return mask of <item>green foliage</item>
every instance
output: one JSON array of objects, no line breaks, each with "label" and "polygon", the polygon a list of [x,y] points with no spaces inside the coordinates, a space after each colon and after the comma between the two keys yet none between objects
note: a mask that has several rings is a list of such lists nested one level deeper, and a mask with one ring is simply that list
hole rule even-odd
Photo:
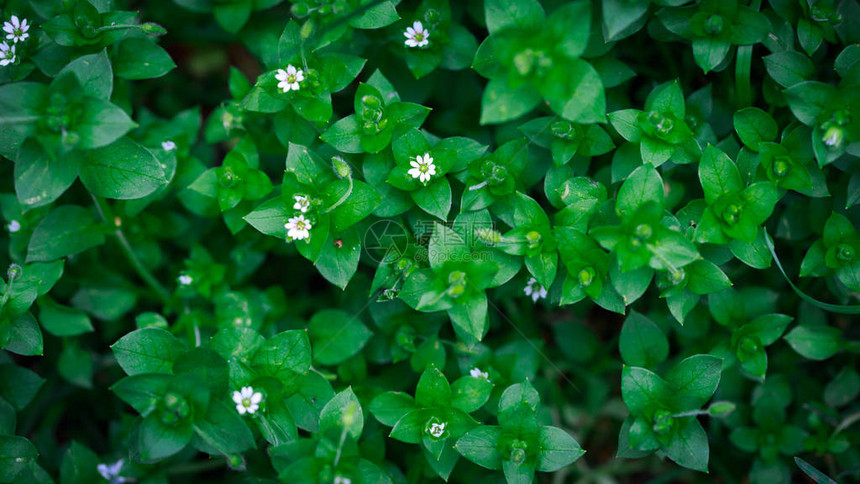
[{"label": "green foliage", "polygon": [[229,482],[335,484],[430,482],[635,482],[654,479],[689,482],[840,482],[860,478],[858,420],[860,329],[860,8],[854,0],[483,0],[175,0],[169,2],[10,0],[0,10],[0,212],[5,236],[0,241],[0,373],[0,483]]}]

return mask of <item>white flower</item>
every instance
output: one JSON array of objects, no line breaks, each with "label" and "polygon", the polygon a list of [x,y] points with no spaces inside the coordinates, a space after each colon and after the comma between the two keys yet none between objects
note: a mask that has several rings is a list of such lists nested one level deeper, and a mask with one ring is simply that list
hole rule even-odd
[{"label": "white flower", "polygon": [[20,222],[16,220],[11,220],[7,226],[8,231],[11,233],[15,233],[21,230],[21,226]]},{"label": "white flower", "polygon": [[409,162],[412,167],[407,173],[414,178],[418,178],[423,184],[430,180],[431,176],[436,174],[436,168],[433,162],[434,160],[429,153],[425,153],[423,156],[417,155],[416,160]]},{"label": "white flower", "polygon": [[97,465],[97,469],[100,475],[112,484],[131,482],[127,478],[119,476],[124,463],[124,459],[120,459],[112,464],[107,464],[101,463]]},{"label": "white flower", "polygon": [[262,400],[262,394],[259,392],[254,392],[253,388],[249,386],[241,388],[241,391],[234,391],[232,398],[236,404],[236,408],[239,414],[243,415],[246,413],[254,414],[259,408],[259,404]]},{"label": "white flower", "polygon": [[489,379],[489,376],[487,372],[481,371],[479,368],[475,367],[470,370],[470,374],[472,377],[477,378]]},{"label": "white flower", "polygon": [[309,197],[300,195],[294,195],[295,203],[293,207],[295,210],[299,210],[302,213],[306,213],[309,207],[310,203]]},{"label": "white flower", "polygon": [[429,31],[424,28],[423,24],[419,21],[415,21],[412,26],[407,28],[403,35],[408,39],[404,43],[409,47],[422,47],[429,44]]},{"label": "white flower", "polygon": [[538,299],[546,298],[547,294],[547,289],[540,285],[534,277],[529,279],[529,280],[523,290],[526,295],[532,298],[533,302],[537,302]]},{"label": "white flower", "polygon": [[166,151],[172,151],[176,149],[176,145],[173,141],[169,140],[168,140],[161,142],[162,149]]},{"label": "white flower", "polygon": [[185,274],[181,274],[178,278],[179,283],[184,286],[187,286],[193,283],[193,277],[189,275]]},{"label": "white flower", "polygon": [[285,226],[287,230],[287,236],[292,239],[299,240],[309,239],[309,231],[312,227],[311,222],[302,215],[298,215],[289,219]]},{"label": "white flower", "polygon": [[2,42],[0,45],[0,66],[6,66],[16,61],[15,45],[14,44],[10,46],[7,42]]},{"label": "white flower", "polygon": [[443,422],[444,423],[432,423],[430,426],[429,432],[432,436],[436,438],[440,438],[445,432],[445,427],[446,429],[447,424]]},{"label": "white flower", "polygon": [[335,477],[333,483],[334,484],[351,484],[351,479],[347,477],[343,477],[339,475]]},{"label": "white flower", "polygon": [[30,26],[27,23],[27,19],[20,20],[16,15],[12,15],[10,21],[4,22],[3,29],[7,34],[5,39],[11,40],[15,43],[26,40],[29,36],[27,32]]},{"label": "white flower", "polygon": [[279,81],[277,87],[285,93],[291,90],[299,91],[300,87],[299,83],[304,80],[303,70],[298,70],[292,65],[288,65],[286,69],[287,70],[279,69],[274,77]]}]

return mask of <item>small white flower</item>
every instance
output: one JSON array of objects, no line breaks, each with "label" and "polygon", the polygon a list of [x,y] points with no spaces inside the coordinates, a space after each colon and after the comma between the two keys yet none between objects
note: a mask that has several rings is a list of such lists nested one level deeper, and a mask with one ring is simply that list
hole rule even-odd
[{"label": "small white flower", "polygon": [[470,375],[475,378],[480,378],[488,380],[490,378],[489,377],[488,373],[483,371],[476,367],[475,367],[470,370]]},{"label": "small white flower", "polygon": [[287,236],[292,239],[299,240],[309,239],[309,231],[312,227],[311,222],[302,215],[298,215],[289,219],[285,226],[287,230]]},{"label": "small white flower", "polygon": [[424,28],[423,24],[419,21],[415,21],[412,26],[407,28],[404,34],[406,38],[405,44],[409,47],[422,47],[429,44],[429,31]]},{"label": "small white flower", "polygon": [[295,202],[293,208],[300,211],[302,213],[306,213],[310,205],[310,201],[309,197],[300,195],[294,195]]},{"label": "small white flower", "polygon": [[109,481],[112,484],[130,482],[130,480],[124,477],[119,476],[124,463],[124,459],[120,459],[112,464],[101,463],[96,466],[99,473],[104,479]]},{"label": "small white flower", "polygon": [[423,157],[419,154],[414,161],[410,161],[410,165],[413,167],[407,173],[414,178],[418,178],[423,183],[429,181],[432,175],[436,175],[436,168],[433,162],[434,160],[429,153],[424,153]]},{"label": "small white flower", "polygon": [[6,66],[16,61],[15,45],[14,44],[10,46],[7,42],[2,42],[0,45],[0,66]]},{"label": "small white flower", "polygon": [[246,413],[254,414],[259,408],[259,404],[262,400],[262,393],[253,391],[255,390],[251,386],[241,387],[241,391],[234,391],[232,398],[236,404],[236,408],[239,414],[243,415]]},{"label": "small white flower", "polygon": [[339,476],[335,476],[333,483],[334,484],[351,484],[351,479],[347,477],[345,477],[338,475]]},{"label": "small white flower", "polygon": [[285,93],[291,90],[299,91],[300,87],[299,83],[304,80],[303,70],[298,70],[292,65],[288,65],[286,70],[278,69],[275,77],[279,82],[277,86],[280,89]]},{"label": "small white flower", "polygon": [[432,436],[436,438],[440,438],[445,432],[445,427],[446,429],[447,424],[443,422],[444,423],[432,423],[430,426],[429,432]]},{"label": "small white flower", "polygon": [[523,290],[526,295],[532,298],[533,302],[537,302],[538,299],[546,298],[547,294],[547,289],[540,285],[534,277],[529,279],[529,280]]},{"label": "small white flower", "polygon": [[164,140],[161,144],[163,150],[168,151],[172,151],[176,149],[176,145],[173,141],[169,140],[165,141]]},{"label": "small white flower", "polygon": [[185,274],[181,274],[178,278],[179,283],[184,286],[188,286],[192,284],[193,280],[193,277],[189,275]]},{"label": "small white flower", "polygon": [[4,22],[3,29],[7,34],[5,39],[11,40],[15,43],[26,40],[29,36],[27,32],[30,26],[28,24],[26,19],[19,19],[16,15],[12,15],[10,21]]},{"label": "small white flower", "polygon": [[21,230],[21,226],[20,222],[16,220],[11,220],[7,226],[8,231],[11,233],[15,233]]}]

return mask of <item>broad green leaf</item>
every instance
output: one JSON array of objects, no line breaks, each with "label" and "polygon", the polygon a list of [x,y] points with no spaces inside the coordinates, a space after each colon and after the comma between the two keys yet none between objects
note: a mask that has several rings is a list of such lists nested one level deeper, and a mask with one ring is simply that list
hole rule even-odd
[{"label": "broad green leaf", "polygon": [[704,151],[699,164],[699,177],[705,196],[706,202],[710,204],[725,195],[741,191],[743,186],[740,174],[734,162],[723,152],[715,146],[707,146]]},{"label": "broad green leaf", "polygon": [[809,359],[816,360],[824,360],[830,358],[842,349],[843,344],[843,340],[841,331],[832,327],[821,325],[802,325],[796,327],[788,334],[784,338],[794,350],[802,356]]},{"label": "broad green leaf", "polygon": [[168,331],[157,328],[144,328],[126,334],[110,347],[113,352],[119,364],[128,375],[134,375],[144,373],[171,373],[174,361],[186,351],[186,346]]},{"label": "broad green leaf", "polygon": [[364,346],[373,334],[362,322],[358,317],[339,310],[327,309],[316,313],[311,319],[308,326],[308,332],[312,345],[314,361],[323,365],[336,365],[350,358],[361,351]]},{"label": "broad green leaf", "polygon": [[669,347],[668,340],[662,330],[649,319],[635,311],[631,311],[622,326],[619,341],[619,349],[624,362],[628,365],[651,368],[668,358]]},{"label": "broad green leaf", "polygon": [[544,472],[553,472],[572,463],[582,456],[585,452],[574,438],[565,431],[557,427],[543,426],[539,432],[538,470]]},{"label": "broad green leaf", "polygon": [[27,262],[49,261],[80,253],[86,250],[104,243],[106,229],[95,221],[95,216],[92,211],[76,205],[63,205],[52,210],[40,223],[33,232],[27,252]]},{"label": "broad green leaf", "polygon": [[152,193],[169,182],[163,168],[151,151],[126,136],[107,146],[89,151],[81,168],[80,178],[84,185],[95,195],[107,198],[124,199],[132,199],[141,198]]}]

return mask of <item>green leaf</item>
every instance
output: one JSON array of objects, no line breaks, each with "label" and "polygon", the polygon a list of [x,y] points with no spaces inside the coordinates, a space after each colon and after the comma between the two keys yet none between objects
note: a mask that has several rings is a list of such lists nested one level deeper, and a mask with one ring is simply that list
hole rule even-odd
[{"label": "green leaf", "polygon": [[355,115],[351,115],[337,121],[319,137],[322,141],[330,145],[340,152],[347,153],[360,153],[364,151],[361,142],[361,128]]},{"label": "green leaf", "polygon": [[151,151],[126,136],[107,146],[89,151],[81,168],[80,178],[83,184],[95,195],[107,198],[124,199],[135,199],[144,197],[170,182],[163,168]]},{"label": "green leaf", "polygon": [[572,463],[582,456],[585,452],[574,438],[565,431],[557,427],[543,426],[539,430],[538,471],[549,472],[554,472]]},{"label": "green leaf", "polygon": [[660,328],[649,319],[635,311],[631,311],[625,320],[621,330],[619,341],[619,349],[623,360],[627,365],[651,368],[663,361],[668,357],[669,348],[668,339]]},{"label": "green leaf", "polygon": [[411,197],[418,207],[443,221],[447,221],[448,216],[452,203],[452,194],[450,184],[447,178],[443,177],[429,183],[425,188],[410,192]]},{"label": "green leaf", "polygon": [[659,409],[664,408],[666,401],[673,395],[670,387],[664,380],[654,373],[644,368],[624,366],[622,373],[622,382],[621,389],[624,402],[632,415],[648,415]]},{"label": "green leaf", "polygon": [[788,88],[800,83],[811,79],[815,72],[815,67],[811,60],[806,56],[798,52],[792,51],[783,51],[774,53],[764,57],[763,60],[768,73],[777,83],[783,87]]},{"label": "green leaf", "polygon": [[794,461],[801,470],[817,484],[837,484],[837,482],[826,475],[804,460],[799,457],[795,456]]},{"label": "green leaf", "polygon": [[542,6],[535,0],[487,0],[484,4],[487,27],[491,35],[505,29],[512,28],[517,28],[524,29],[537,27],[544,21],[545,15]]},{"label": "green leaf", "polygon": [[361,242],[354,227],[344,232],[336,234],[332,233],[322,246],[319,257],[314,264],[322,275],[329,281],[344,290],[357,269],[361,251]]},{"label": "green leaf", "polygon": [[362,432],[364,424],[364,418],[362,409],[359,401],[353,392],[352,387],[348,388],[335,395],[322,409],[320,417],[320,432],[324,434],[332,428],[338,431],[334,434],[339,436],[342,429],[355,439],[359,438]]},{"label": "green leaf", "polygon": [[721,64],[728,54],[731,47],[729,42],[718,37],[705,37],[692,40],[693,52],[696,63],[706,74],[713,70]]},{"label": "green leaf", "polygon": [[501,77],[490,80],[483,92],[480,123],[483,125],[488,124],[497,124],[516,119],[527,113],[537,106],[541,99],[540,93],[529,84],[523,84],[515,88],[510,87],[506,78]]},{"label": "green leaf", "polygon": [[539,87],[541,92],[554,112],[571,121],[583,124],[605,122],[605,116],[606,104],[602,80],[596,70],[586,61],[579,59],[571,59],[565,63],[562,69],[555,69],[543,80]]},{"label": "green leaf", "polygon": [[252,360],[252,366],[256,367],[264,374],[288,382],[307,371],[311,364],[311,351],[309,339],[306,330],[289,330],[279,333],[267,340],[265,344],[254,353]]},{"label": "green leaf", "polygon": [[255,447],[253,434],[233,406],[216,400],[211,402],[203,419],[196,418],[193,427],[196,435],[219,452],[225,455],[243,452]]},{"label": "green leaf", "polygon": [[797,353],[806,358],[814,360],[822,360],[830,358],[842,349],[843,343],[842,333],[838,329],[822,325],[802,325],[796,327],[788,334],[784,338]]},{"label": "green leaf", "polygon": [[417,403],[425,407],[445,407],[450,406],[452,397],[452,391],[449,382],[443,373],[436,366],[431,366],[422,373],[416,388],[415,398]]},{"label": "green leaf", "polygon": [[396,11],[395,6],[390,0],[386,0],[379,2],[373,2],[371,7],[366,9],[360,14],[352,17],[349,21],[349,25],[354,28],[361,29],[378,29],[389,25],[400,19]]},{"label": "green leaf", "polygon": [[30,441],[23,437],[12,435],[0,436],[0,481],[5,482],[11,482],[27,467],[36,460],[39,454],[36,448]]},{"label": "green leaf", "polygon": [[158,328],[146,328],[133,331],[125,335],[112,345],[111,348],[119,364],[128,375],[134,375],[144,373],[171,373],[174,361],[186,351],[186,346],[168,331]]},{"label": "green leaf", "polygon": [[361,351],[364,346],[373,334],[358,318],[340,310],[328,309],[315,313],[308,324],[308,331],[312,344],[314,360],[318,363],[324,365],[336,365],[350,358]]},{"label": "green leaf", "polygon": [[733,285],[724,272],[717,266],[708,260],[704,259],[700,259],[684,267],[688,281],[687,286],[693,293],[701,295],[718,292]]},{"label": "green leaf", "polygon": [[649,166],[641,166],[632,172],[622,185],[618,192],[615,208],[620,217],[624,218],[633,216],[637,209],[647,202],[654,202],[663,207],[665,189],[661,177],[653,167]]},{"label": "green leaf", "polygon": [[80,253],[105,242],[105,231],[100,224],[96,223],[92,211],[75,205],[64,205],[54,209],[41,221],[34,231],[31,237],[27,252],[27,262],[49,261]]},{"label": "green leaf", "polygon": [[666,382],[673,387],[672,399],[680,410],[692,410],[700,408],[709,400],[716,390],[720,381],[722,364],[722,360],[714,356],[702,354],[686,358],[673,367],[666,375]]},{"label": "green leaf", "polygon": [[85,55],[77,58],[71,62],[58,73],[56,78],[60,78],[65,73],[73,73],[80,83],[82,94],[88,97],[105,100],[110,99],[113,87],[113,73],[110,61],[104,49],[96,54]]},{"label": "green leaf", "polygon": [[747,146],[753,150],[758,151],[762,142],[767,142],[774,141],[779,133],[779,129],[775,120],[767,112],[755,107],[748,107],[735,112],[733,117],[734,127],[742,142]]},{"label": "green leaf", "polygon": [[418,408],[413,398],[406,393],[398,392],[385,392],[374,398],[369,405],[369,409],[377,420],[384,425],[393,427],[404,415]]},{"label": "green leaf", "polygon": [[246,222],[263,234],[275,237],[281,239],[286,239],[286,232],[285,223],[292,215],[292,211],[288,211],[287,207],[282,198],[278,197],[261,204],[255,210],[243,217]]},{"label": "green leaf", "polygon": [[27,312],[12,319],[2,329],[2,334],[0,338],[6,341],[3,346],[3,349],[16,354],[27,356],[43,355],[43,339],[41,331],[37,322],[31,313]]},{"label": "green leaf", "polygon": [[452,397],[451,406],[461,410],[466,413],[471,413],[481,408],[488,400],[494,385],[488,379],[469,376],[464,376],[454,382],[451,387],[452,393]]},{"label": "green leaf", "polygon": [[141,460],[145,462],[155,462],[171,456],[181,451],[191,440],[195,430],[186,422],[182,422],[177,425],[170,425],[163,423],[159,414],[153,413],[145,418],[140,425],[138,435],[138,442]]},{"label": "green leaf", "polygon": [[699,177],[704,193],[706,202],[710,204],[725,195],[740,192],[744,187],[737,166],[728,156],[717,147],[710,145],[704,151],[699,164]]},{"label": "green leaf", "polygon": [[150,40],[139,38],[128,38],[118,43],[113,60],[113,67],[117,77],[133,80],[140,79],[148,79],[160,77],[175,68],[175,64],[166,51]]},{"label": "green leaf", "polygon": [[25,408],[35,397],[45,380],[29,369],[19,367],[13,364],[0,364],[0,397],[7,401],[19,411]]},{"label": "green leaf", "polygon": [[498,441],[502,434],[502,430],[499,426],[482,425],[471,430],[458,439],[455,448],[459,453],[472,462],[488,469],[496,470],[501,466],[502,456],[498,449]]},{"label": "green leaf", "polygon": [[144,373],[122,378],[110,388],[119,398],[131,406],[140,414],[145,417],[154,411],[158,409],[163,396],[167,393],[169,387],[172,380],[170,375],[154,373]]},{"label": "green leaf", "polygon": [[84,313],[76,309],[57,304],[47,298],[42,298],[39,302],[40,313],[39,314],[39,320],[42,326],[50,333],[59,337],[80,335],[94,330],[89,317]]},{"label": "green leaf", "polygon": [[690,418],[684,420],[684,425],[677,429],[668,445],[663,447],[664,451],[669,458],[681,466],[704,472],[708,472],[709,448],[707,435],[699,422],[694,418]]},{"label": "green leaf", "polygon": [[36,141],[32,139],[24,142],[18,150],[14,168],[15,184],[15,192],[20,203],[33,207],[38,207],[51,203],[61,196],[77,179],[84,156],[78,152],[73,152],[61,159],[51,155]]}]

